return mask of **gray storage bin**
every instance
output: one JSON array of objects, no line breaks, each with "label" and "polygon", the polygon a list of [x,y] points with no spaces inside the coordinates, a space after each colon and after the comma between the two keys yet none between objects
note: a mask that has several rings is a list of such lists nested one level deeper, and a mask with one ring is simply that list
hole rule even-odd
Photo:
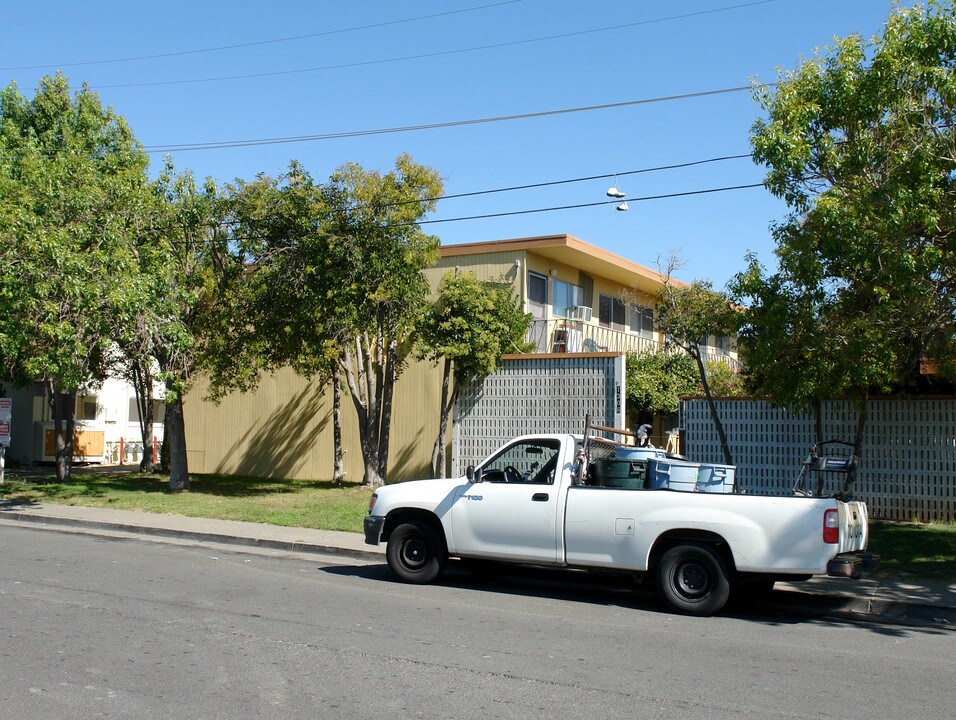
[{"label": "gray storage bin", "polygon": [[645,487],[649,489],[659,489],[664,488],[688,492],[697,490],[698,474],[701,465],[692,462],[667,459],[649,459],[647,463],[647,479]]},{"label": "gray storage bin", "polygon": [[733,466],[717,464],[701,464],[698,475],[697,488],[699,492],[719,493],[728,494],[733,492],[735,481],[735,472],[736,468]]}]

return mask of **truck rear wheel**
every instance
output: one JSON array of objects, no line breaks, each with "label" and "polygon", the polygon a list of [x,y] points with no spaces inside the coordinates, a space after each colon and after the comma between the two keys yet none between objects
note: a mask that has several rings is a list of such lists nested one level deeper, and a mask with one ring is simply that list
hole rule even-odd
[{"label": "truck rear wheel", "polygon": [[672,547],[664,553],[658,566],[658,583],[665,598],[672,607],[680,612],[693,615],[711,615],[724,607],[730,595],[730,584],[725,564],[716,551],[705,543],[686,543]]},{"label": "truck rear wheel", "polygon": [[399,525],[390,535],[386,549],[386,556],[389,567],[398,578],[405,582],[420,584],[426,584],[436,579],[443,572],[447,559],[447,552],[443,542],[435,530],[425,523],[417,522],[410,522]]}]

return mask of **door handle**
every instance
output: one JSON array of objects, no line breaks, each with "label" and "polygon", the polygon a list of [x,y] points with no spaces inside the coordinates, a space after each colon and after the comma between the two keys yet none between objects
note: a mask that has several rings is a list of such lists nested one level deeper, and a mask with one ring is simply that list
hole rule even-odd
[{"label": "door handle", "polygon": [[549,493],[535,493],[532,497],[532,501],[537,502],[547,502],[549,499]]}]

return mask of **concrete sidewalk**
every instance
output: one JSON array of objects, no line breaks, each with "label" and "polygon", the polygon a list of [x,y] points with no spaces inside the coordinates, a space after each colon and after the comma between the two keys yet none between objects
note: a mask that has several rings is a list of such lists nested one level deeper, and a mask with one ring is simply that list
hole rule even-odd
[{"label": "concrete sidewalk", "polygon": [[[176,539],[203,544],[222,544],[300,553],[332,555],[373,563],[385,563],[384,547],[365,545],[363,534],[269,525],[264,524],[100,508],[42,504],[0,503],[0,524],[16,523],[67,531],[96,532]],[[774,608],[806,616],[841,616],[889,623],[921,625],[956,630],[956,584],[902,582],[870,577],[855,581],[833,578],[819,577],[802,583],[778,583],[770,601]]]}]

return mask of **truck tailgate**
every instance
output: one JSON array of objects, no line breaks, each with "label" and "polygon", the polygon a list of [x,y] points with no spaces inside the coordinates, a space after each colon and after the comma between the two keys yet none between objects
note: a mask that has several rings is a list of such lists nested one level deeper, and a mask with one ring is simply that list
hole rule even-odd
[{"label": "truck tailgate", "polygon": [[868,542],[868,527],[867,508],[865,502],[855,501],[849,502],[840,502],[838,506],[840,527],[839,540],[839,553],[853,552],[865,550]]}]

